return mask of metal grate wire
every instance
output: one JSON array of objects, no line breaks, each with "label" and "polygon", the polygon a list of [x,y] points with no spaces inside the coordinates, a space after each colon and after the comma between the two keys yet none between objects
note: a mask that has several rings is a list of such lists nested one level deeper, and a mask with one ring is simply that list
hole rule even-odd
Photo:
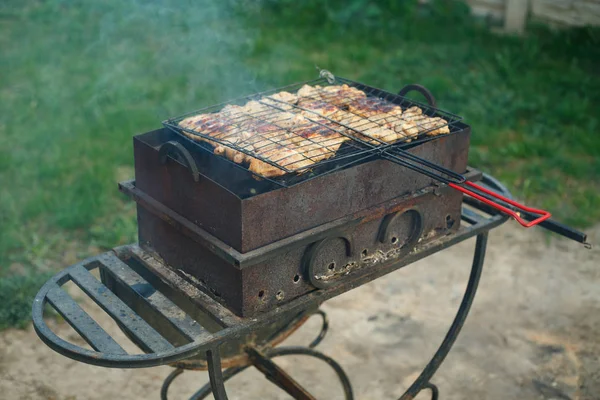
[{"label": "metal grate wire", "polygon": [[[246,96],[200,109],[163,122],[166,127],[197,143],[202,142],[210,144],[216,154],[223,155],[226,160],[247,168],[251,162],[258,161],[272,167],[269,175],[253,172],[263,178],[280,182],[291,174],[304,174],[311,170],[311,178],[329,172],[324,166],[332,162],[338,168],[347,166],[391,148],[400,148],[411,142],[426,140],[437,137],[428,135],[432,131],[448,127],[444,136],[461,130],[456,126],[461,117],[413,100],[337,76],[332,84],[323,78],[294,84]],[[357,104],[358,98],[345,98],[326,90],[328,86],[344,84],[364,92],[366,97]],[[304,85],[313,86],[314,93],[302,96],[297,104],[270,97],[281,92],[297,93]],[[395,105],[401,108],[402,114],[380,113],[366,118],[358,106],[361,101],[368,107],[391,111]],[[411,122],[411,134],[403,133],[401,137],[392,127]],[[200,129],[179,125],[191,117],[201,119]],[[311,102],[330,111],[327,115],[309,107]],[[422,111],[418,114],[406,111],[416,106]],[[377,130],[379,135],[372,135]],[[298,183],[298,178],[291,181]],[[395,137],[387,136],[394,133]]]}]

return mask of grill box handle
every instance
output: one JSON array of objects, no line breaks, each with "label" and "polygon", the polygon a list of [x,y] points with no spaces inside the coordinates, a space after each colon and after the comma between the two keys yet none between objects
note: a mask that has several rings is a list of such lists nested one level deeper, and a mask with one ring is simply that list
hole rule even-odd
[{"label": "grill box handle", "polygon": [[180,143],[175,141],[168,141],[161,146],[159,150],[159,158],[161,163],[164,165],[169,157],[176,161],[180,162],[186,166],[190,171],[195,182],[199,182],[199,172],[198,168],[194,159],[187,149]]},{"label": "grill box handle", "polygon": [[437,103],[435,98],[429,90],[423,86],[418,84],[408,84],[401,89],[397,94],[404,97],[408,92],[412,91],[416,91],[422,94],[426,99],[429,105],[435,108],[437,107]]},{"label": "grill box handle", "polygon": [[[554,220],[550,219],[551,215],[550,212],[525,206],[507,197],[503,196],[480,185],[468,181],[463,184],[482,192],[491,198],[485,197],[464,187],[458,185],[454,183],[448,183],[449,186],[466,194],[514,218],[521,225],[528,228],[536,225],[580,243],[584,245],[587,249],[591,249],[591,244],[587,242],[587,235],[584,233]],[[504,206],[504,202],[523,212],[523,215]]]}]

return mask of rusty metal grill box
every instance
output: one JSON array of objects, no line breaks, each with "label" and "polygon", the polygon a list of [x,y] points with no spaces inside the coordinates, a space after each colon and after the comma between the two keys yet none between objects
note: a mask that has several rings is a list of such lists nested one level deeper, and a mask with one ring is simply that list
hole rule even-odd
[{"label": "rusty metal grill box", "polygon": [[[462,193],[441,186],[430,178],[389,161],[375,157],[287,188],[271,187],[269,182],[254,179],[251,175],[207,151],[198,151],[178,135],[164,128],[134,136],[135,181],[121,185],[121,189],[138,201],[139,245],[159,257],[200,288],[210,294],[239,315],[248,316],[267,310],[326,284],[313,279],[319,274],[368,273],[370,269],[361,267],[362,260],[399,250],[397,256],[418,241],[427,241],[459,229]],[[460,122],[455,134],[407,147],[407,151],[461,173],[466,171],[471,127]]]}]

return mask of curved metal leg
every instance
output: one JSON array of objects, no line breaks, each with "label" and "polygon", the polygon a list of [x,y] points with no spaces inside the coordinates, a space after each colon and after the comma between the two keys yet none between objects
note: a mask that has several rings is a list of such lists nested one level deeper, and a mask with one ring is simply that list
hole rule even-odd
[{"label": "curved metal leg", "polygon": [[207,351],[206,354],[207,358],[208,370],[212,392],[215,400],[228,400],[224,385],[224,381],[223,374],[221,367],[221,360],[218,347]]},{"label": "curved metal leg", "polygon": [[439,396],[439,391],[436,385],[435,385],[430,382],[423,386],[424,389],[430,389],[432,394],[431,400],[438,400]]},{"label": "curved metal leg", "polygon": [[[419,376],[402,396],[398,400],[409,400],[414,398],[424,389],[431,390],[433,400],[438,400],[439,390],[430,380],[448,354],[463,326],[470,309],[480,280],[487,244],[488,232],[477,235],[473,261],[470,275],[466,290],[454,320],[438,350]],[[318,309],[317,314],[321,315],[323,322],[321,333],[306,347],[283,347],[268,349],[265,353],[266,357],[271,358],[288,355],[306,355],[320,359],[328,363],[336,373],[342,385],[346,400],[353,400],[354,398],[350,381],[341,366],[333,359],[313,349],[322,341],[328,330],[328,320],[326,314]],[[220,356],[217,348],[207,351],[208,368],[210,379],[210,383],[204,386],[189,399],[192,400],[199,400],[203,399],[212,392],[216,400],[228,400],[223,383],[249,367],[247,366],[231,368],[223,372],[221,368]],[[179,369],[172,372],[166,379],[161,392],[161,400],[167,400],[166,396],[168,388],[174,379],[184,371]]]},{"label": "curved metal leg", "polygon": [[342,385],[346,400],[353,400],[354,398],[350,381],[344,370],[342,368],[337,362],[330,357],[314,349],[310,348],[291,346],[274,348],[267,352],[267,356],[272,358],[289,355],[304,355],[314,357],[325,361],[334,371],[337,375]]},{"label": "curved metal leg", "polygon": [[[212,388],[210,382],[205,385],[193,395],[191,396],[189,400],[202,400],[212,393]],[[249,365],[246,366],[234,367],[228,369],[223,372],[223,382],[227,381],[249,367]]]},{"label": "curved metal leg", "polygon": [[168,395],[167,397],[168,390],[173,381],[180,375],[184,372],[184,370],[178,368],[171,372],[164,381],[162,387],[161,386],[160,396],[161,400],[168,400]]},{"label": "curved metal leg", "polygon": [[432,399],[436,399],[438,395],[438,391],[436,387],[429,382],[431,378],[437,370],[449,352],[465,322],[474,298],[479,283],[486,250],[488,233],[486,232],[478,235],[477,237],[472,267],[468,283],[461,303],[454,320],[443,341],[431,360],[415,381],[401,397],[399,400],[410,400],[417,396],[422,389],[429,388],[432,392]]},{"label": "curved metal leg", "polygon": [[308,346],[308,347],[312,349],[316,347],[325,337],[328,331],[329,327],[329,321],[327,316],[325,312],[319,309],[313,314],[311,315],[320,315],[322,319],[322,325],[321,330],[318,335]]}]

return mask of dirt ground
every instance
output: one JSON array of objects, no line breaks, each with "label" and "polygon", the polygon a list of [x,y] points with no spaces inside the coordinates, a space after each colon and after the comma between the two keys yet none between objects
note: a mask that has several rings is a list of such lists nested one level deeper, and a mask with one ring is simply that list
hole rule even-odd
[{"label": "dirt ground", "polygon": [[[480,399],[526,399],[583,400],[600,399],[600,245],[589,251],[574,243],[544,236],[539,230],[525,230],[510,222],[491,233],[486,261],[480,287],[471,312],[455,346],[433,379],[440,389],[440,397],[445,400]],[[474,240],[470,240],[331,300],[323,306],[331,321],[330,333],[318,348],[338,360],[350,375],[357,399],[394,399],[400,396],[421,370],[441,341],[460,301],[468,276]],[[0,335],[0,399],[158,399],[161,382],[172,369],[167,366],[140,370],[123,370],[95,367],[75,362],[57,354],[45,346],[30,327],[27,331],[9,330]],[[320,399],[341,399],[340,387],[331,371],[320,361],[297,357],[277,358],[277,362]],[[285,399],[290,398],[267,381],[256,370],[248,370],[226,384],[230,399]],[[175,382],[171,392],[171,399],[185,399],[208,380],[205,372],[186,372]],[[319,323],[315,317],[285,342],[289,344],[309,343],[316,333]],[[591,243],[600,243],[600,225],[589,231]],[[74,335],[65,323],[57,323],[56,330],[65,336]],[[429,393],[423,391],[417,399],[430,399]],[[93,315],[101,321],[107,315]]]}]

